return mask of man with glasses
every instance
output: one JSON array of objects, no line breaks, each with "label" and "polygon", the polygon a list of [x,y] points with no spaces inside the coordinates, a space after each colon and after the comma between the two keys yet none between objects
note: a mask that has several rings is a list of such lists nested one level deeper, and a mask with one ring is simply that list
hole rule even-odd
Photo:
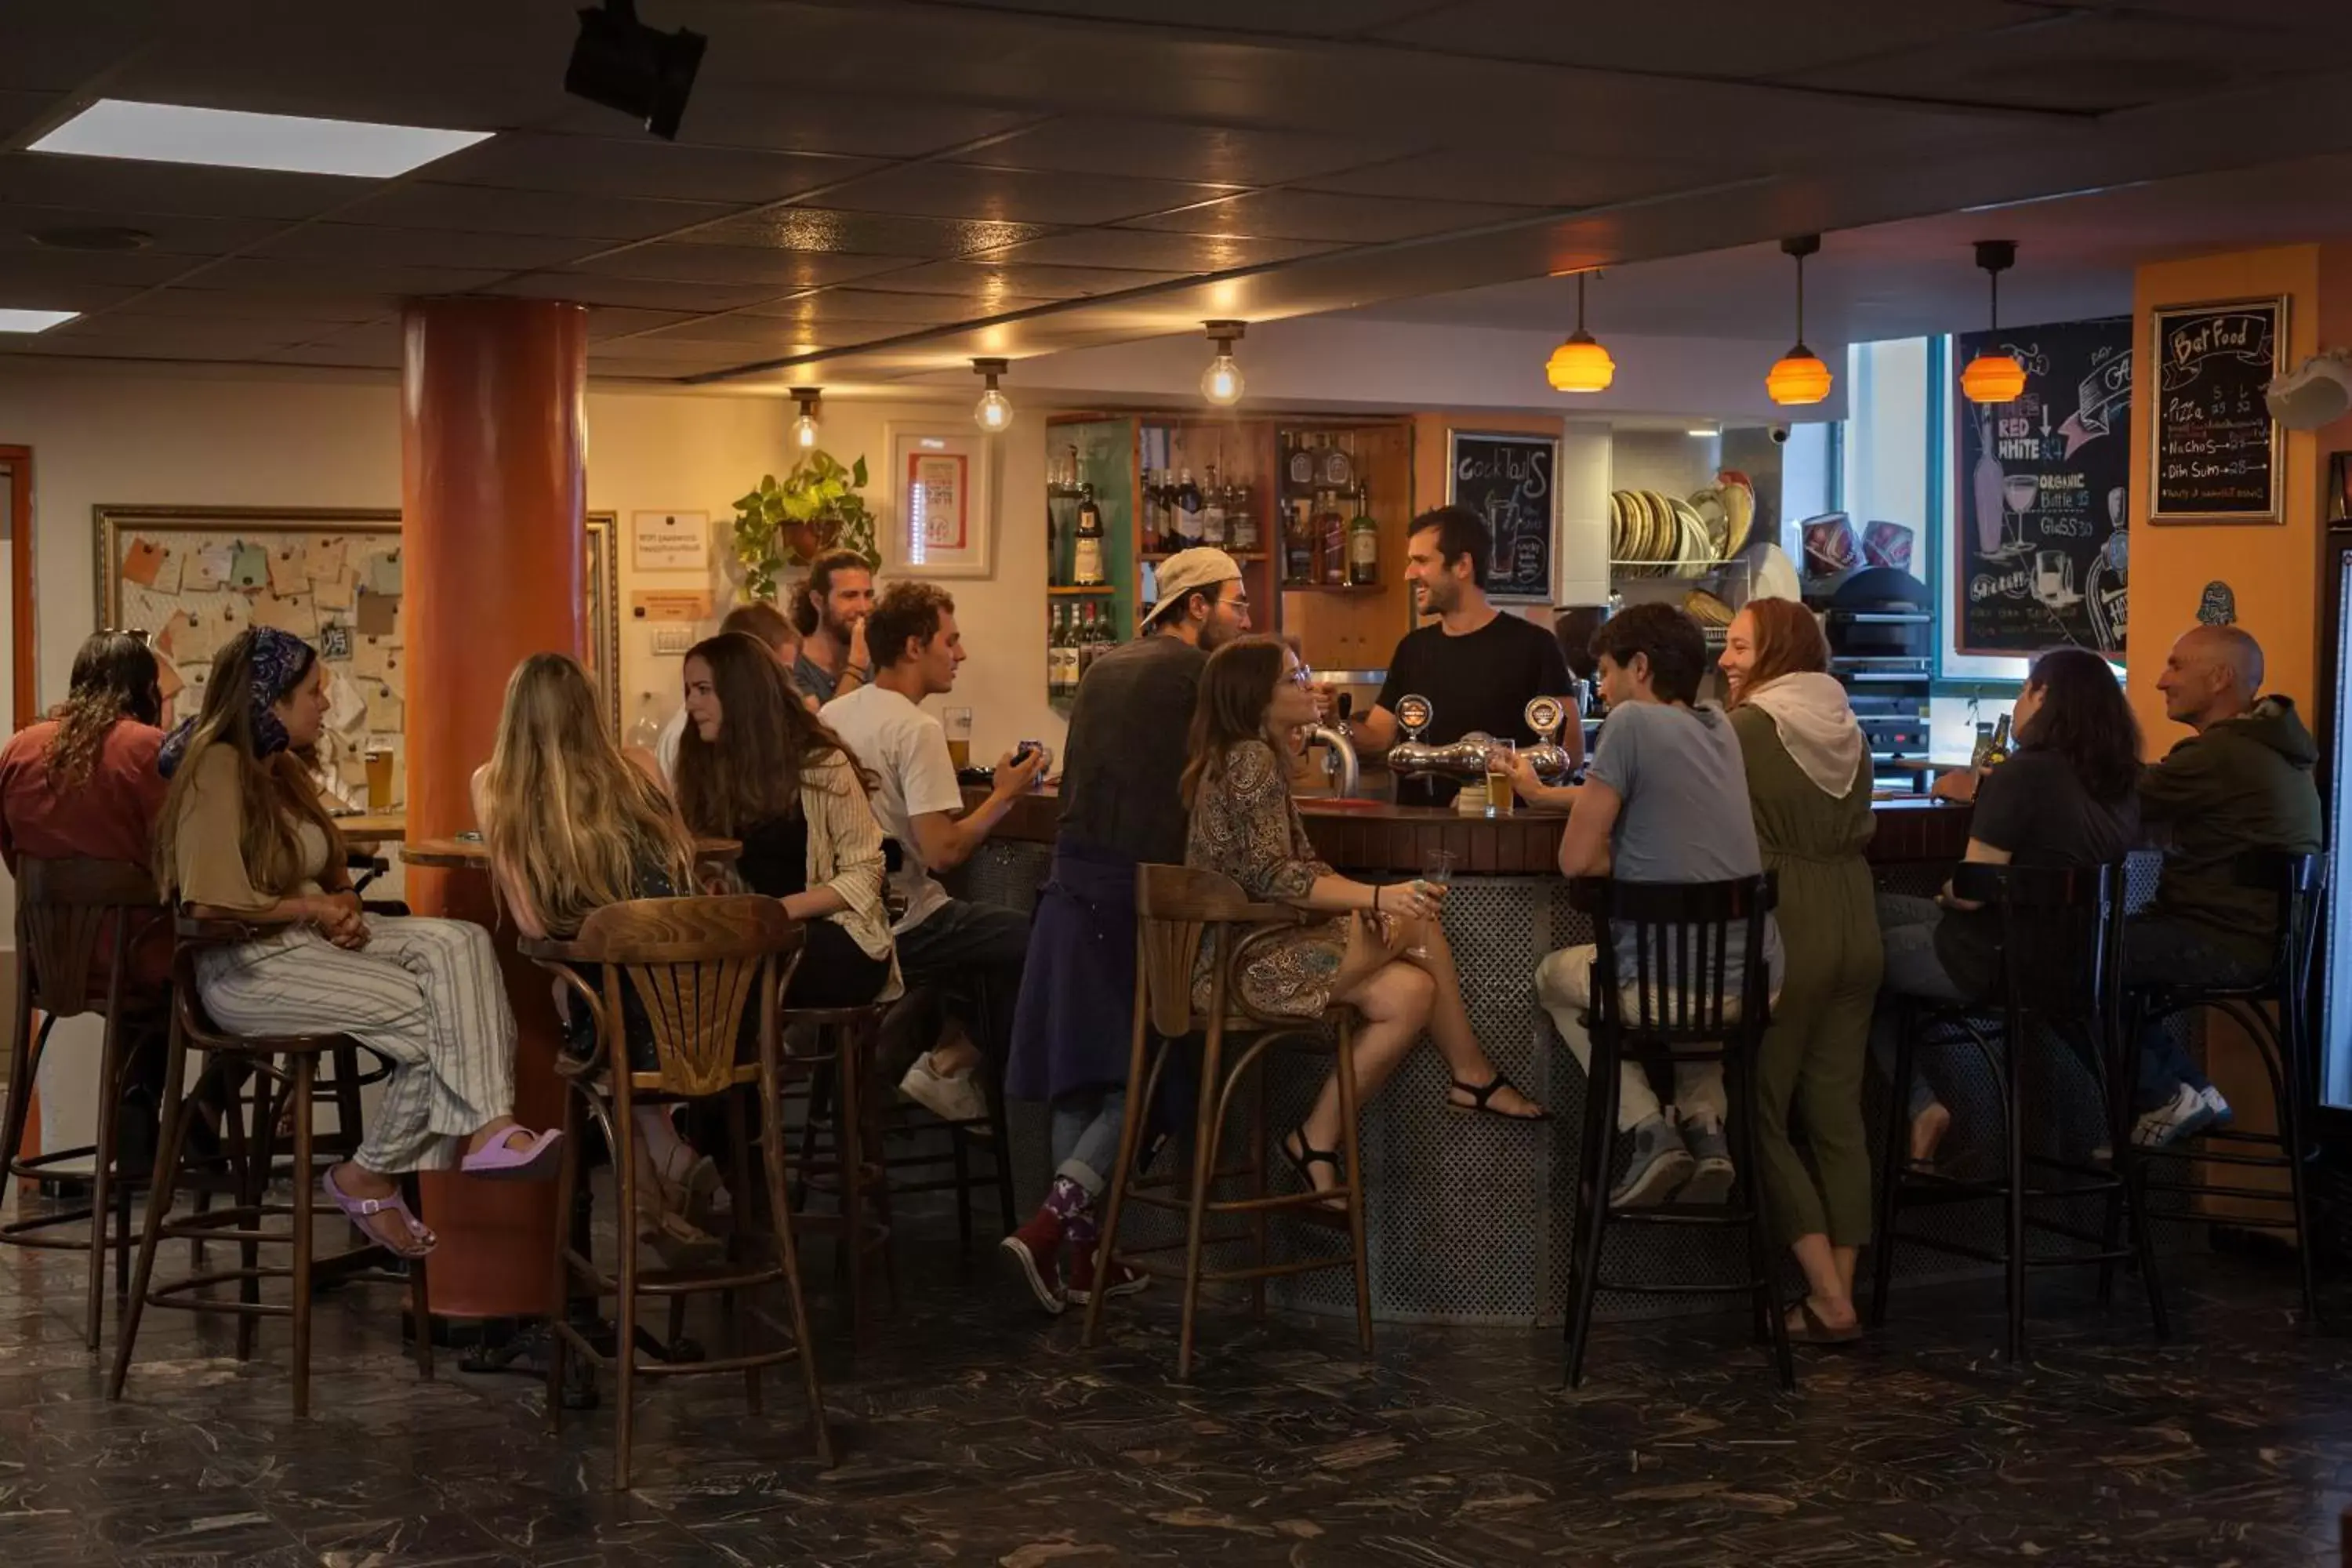
[{"label": "man with glasses", "polygon": [[[1051,1146],[1057,1171],[1041,1210],[1001,1244],[1008,1265],[1048,1313],[1087,1301],[1096,1287],[1097,1204],[1117,1157],[1133,1018],[1136,867],[1183,863],[1189,818],[1179,792],[1197,689],[1211,651],[1249,630],[1249,605],[1239,565],[1220,549],[1197,547],[1172,555],[1159,569],[1159,596],[1134,641],[1106,653],[1084,674],[1071,715],[1054,862],[1039,902],[1017,1009],[1007,1094],[1051,1105]],[[1101,1288],[1122,1295],[1143,1287],[1145,1277],[1125,1267]],[[1061,1253],[1070,1244],[1066,1284]]]}]

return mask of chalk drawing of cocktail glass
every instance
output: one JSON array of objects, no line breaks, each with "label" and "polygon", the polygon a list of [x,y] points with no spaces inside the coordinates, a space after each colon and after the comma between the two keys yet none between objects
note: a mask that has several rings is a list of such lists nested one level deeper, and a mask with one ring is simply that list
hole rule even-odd
[{"label": "chalk drawing of cocktail glass", "polygon": [[2011,531],[2000,549],[1992,553],[2006,557],[2020,557],[2028,551],[2023,536],[2022,521],[2024,514],[2032,509],[2038,495],[2038,477],[2028,474],[2005,474],[2002,480],[2001,499],[2010,519]]}]

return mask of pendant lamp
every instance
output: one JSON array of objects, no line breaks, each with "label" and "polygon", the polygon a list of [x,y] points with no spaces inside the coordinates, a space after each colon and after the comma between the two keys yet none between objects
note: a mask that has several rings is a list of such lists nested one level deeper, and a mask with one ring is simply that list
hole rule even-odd
[{"label": "pendant lamp", "polygon": [[1231,406],[1238,403],[1245,391],[1245,379],[1232,353],[1233,343],[1244,336],[1246,323],[1233,320],[1205,321],[1203,329],[1217,351],[1203,372],[1200,384],[1204,400],[1216,406]]},{"label": "pendant lamp", "polygon": [[1013,417],[1013,407],[999,388],[999,378],[1007,371],[1008,362],[1004,357],[976,358],[971,361],[972,369],[984,378],[985,390],[974,407],[975,423],[986,434],[998,434],[1008,428]]},{"label": "pendant lamp", "polygon": [[814,387],[793,387],[790,393],[798,405],[798,415],[793,425],[793,444],[800,451],[814,449],[820,437],[817,412],[822,389]]},{"label": "pendant lamp", "polygon": [[1803,265],[1805,258],[1817,252],[1821,247],[1818,234],[1784,238],[1780,248],[1797,262],[1797,341],[1789,353],[1772,366],[1767,380],[1768,395],[1777,404],[1787,405],[1812,405],[1825,400],[1832,387],[1832,377],[1828,366],[1803,342]]},{"label": "pendant lamp", "polygon": [[[1969,401],[1981,405],[2011,403],[2021,395],[2026,382],[2025,370],[2013,354],[2006,351],[1989,351],[1972,359],[1963,369],[1960,379],[1962,393]],[[1998,332],[1998,279],[2000,272],[2014,265],[2017,246],[2011,241],[1979,241],[1975,246],[1976,264],[1988,274],[1990,292],[1990,329]]]},{"label": "pendant lamp", "polygon": [[1547,380],[1553,390],[1570,393],[1596,393],[1606,390],[1613,382],[1614,363],[1607,350],[1591,336],[1585,326],[1586,285],[1589,273],[1578,273],[1578,318],[1576,331],[1553,351],[1546,365]]}]

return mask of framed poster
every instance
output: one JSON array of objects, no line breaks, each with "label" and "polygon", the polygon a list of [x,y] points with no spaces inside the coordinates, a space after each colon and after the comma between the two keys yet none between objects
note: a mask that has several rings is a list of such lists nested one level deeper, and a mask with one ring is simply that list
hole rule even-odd
[{"label": "framed poster", "polygon": [[584,663],[600,691],[609,731],[617,739],[621,732],[621,683],[618,557],[614,543],[615,516],[610,512],[593,512],[586,515],[583,567],[587,631]]},{"label": "framed poster", "polygon": [[1560,440],[1558,436],[1448,430],[1446,500],[1476,512],[1487,524],[1494,541],[1486,592],[1493,600],[1552,603]]},{"label": "framed poster", "polygon": [[903,575],[941,577],[983,577],[992,574],[993,443],[973,430],[893,424],[887,427],[890,479],[883,552],[886,573]]},{"label": "framed poster", "polygon": [[2005,405],[1976,405],[1958,395],[1957,370],[1952,384],[1958,479],[1949,564],[1956,651],[1968,655],[2027,656],[2070,643],[2120,660],[2126,639],[2128,545],[2126,514],[2135,372],[2132,320],[2115,318],[1958,334],[1953,361],[1961,365],[1983,353],[2008,353],[2025,369],[2025,389]]},{"label": "framed poster", "polygon": [[2255,300],[2154,307],[2152,312],[2150,523],[2284,523],[2283,431],[2268,414],[2264,388],[2283,370],[2289,299],[2283,295]]},{"label": "framed poster", "polygon": [[709,514],[701,511],[638,510],[631,513],[634,569],[640,571],[706,571],[709,564]]}]

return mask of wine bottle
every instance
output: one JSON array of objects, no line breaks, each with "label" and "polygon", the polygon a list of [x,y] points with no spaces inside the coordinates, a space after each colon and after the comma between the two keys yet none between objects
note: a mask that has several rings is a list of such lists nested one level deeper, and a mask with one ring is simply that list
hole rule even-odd
[{"label": "wine bottle", "polygon": [[1229,487],[1226,504],[1228,534],[1231,540],[1231,547],[1237,554],[1256,553],[1262,547],[1252,488],[1246,483]]},{"label": "wine bottle", "polygon": [[1057,699],[1065,695],[1061,656],[1065,634],[1065,605],[1055,605],[1049,616],[1048,651],[1048,697]]},{"label": "wine bottle", "polygon": [[1178,536],[1175,548],[1181,550],[1200,545],[1202,542],[1201,513],[1203,497],[1188,467],[1183,469],[1175,494],[1176,530]]},{"label": "wine bottle", "polygon": [[1227,522],[1223,493],[1218,483],[1216,468],[1213,465],[1204,469],[1206,481],[1202,489],[1202,503],[1200,514],[1202,543],[1222,549],[1225,547],[1227,537]]},{"label": "wine bottle", "polygon": [[1080,586],[1101,586],[1107,582],[1104,561],[1104,529],[1100,511],[1095,499],[1092,486],[1082,488],[1082,497],[1077,511],[1072,578],[1074,584]]},{"label": "wine bottle", "polygon": [[1378,526],[1360,493],[1360,509],[1348,526],[1348,543],[1349,549],[1347,580],[1351,586],[1370,586],[1378,582]]}]

